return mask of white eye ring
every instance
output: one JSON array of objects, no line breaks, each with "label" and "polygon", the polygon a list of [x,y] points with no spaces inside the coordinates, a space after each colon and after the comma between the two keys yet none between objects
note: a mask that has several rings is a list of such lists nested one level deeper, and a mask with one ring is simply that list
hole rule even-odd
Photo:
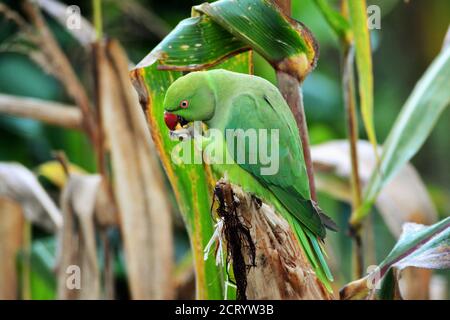
[{"label": "white eye ring", "polygon": [[187,100],[182,100],[180,103],[180,107],[185,109],[186,108],[188,107],[189,103]]}]

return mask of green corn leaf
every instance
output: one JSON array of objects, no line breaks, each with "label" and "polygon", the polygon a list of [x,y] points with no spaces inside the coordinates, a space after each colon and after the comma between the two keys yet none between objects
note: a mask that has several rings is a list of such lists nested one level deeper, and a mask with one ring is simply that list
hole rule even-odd
[{"label": "green corn leaf", "polygon": [[375,154],[377,155],[377,142],[374,125],[373,112],[374,99],[373,94],[373,82],[372,61],[370,40],[369,31],[367,25],[366,0],[348,0],[349,12],[351,27],[353,32],[356,52],[356,61],[359,81],[358,85],[360,98],[360,107],[365,128],[368,138],[374,149]]},{"label": "green corn leaf", "polygon": [[301,81],[315,66],[318,55],[318,46],[310,31],[302,24],[284,15],[270,0],[222,0],[211,3],[206,3],[193,7],[193,17],[184,20],[143,60],[139,63],[138,68],[148,66],[158,61],[160,69],[176,71],[188,71],[204,69],[211,67],[234,55],[250,49],[257,51],[277,69],[290,74]]},{"label": "green corn leaf", "polygon": [[339,38],[343,39],[348,42],[350,42],[352,38],[352,33],[349,21],[342,15],[331,6],[328,0],[314,0],[316,5],[321,12],[327,22]]},{"label": "green corn leaf", "polygon": [[[30,289],[30,298],[34,300],[51,300],[56,298],[56,278],[54,273],[55,259],[55,242],[54,238],[47,238],[45,239],[36,240],[32,242],[29,260],[30,259],[31,268],[29,273]],[[18,265],[20,272],[25,272],[26,256],[22,251],[18,256]]]},{"label": "green corn leaf", "polygon": [[369,181],[364,197],[364,203],[355,216],[356,222],[360,221],[367,215],[379,192],[410,159],[415,155],[429,135],[436,122],[441,114],[450,103],[450,91],[448,87],[450,82],[450,47],[447,47],[439,54],[416,85],[413,91],[403,107],[390,132],[382,150],[378,171],[374,171]]},{"label": "green corn leaf", "polygon": [[398,281],[397,276],[403,268],[414,267],[430,269],[450,269],[450,217],[449,217],[431,226],[425,226],[412,223],[405,224],[403,232],[393,250],[379,266],[379,276],[383,279],[380,292],[378,294],[381,299],[392,299],[395,295],[398,285]]},{"label": "green corn leaf", "polygon": [[142,104],[146,111],[153,139],[161,160],[173,189],[190,237],[196,272],[197,297],[203,299],[222,299],[222,289],[219,281],[220,275],[212,260],[203,261],[203,249],[214,232],[210,214],[211,192],[207,177],[202,165],[175,165],[171,159],[171,152],[177,143],[170,140],[168,130],[163,121],[163,101],[165,93],[171,83],[181,76],[181,72],[158,71],[156,63],[144,68],[134,70],[132,74],[133,82],[139,93]]},{"label": "green corn leaf", "polygon": [[450,216],[433,225],[428,226],[412,223],[408,223],[404,225],[402,233],[397,243],[387,257],[383,260],[379,266],[380,270],[380,276],[383,277],[390,268],[394,267],[400,270],[411,266],[420,268],[435,269],[450,269]]},{"label": "green corn leaf", "polygon": [[340,293],[341,299],[363,299],[374,295],[375,289],[379,288],[378,296],[382,299],[386,299],[399,298],[398,287],[397,289],[398,276],[402,270],[408,267],[415,267],[429,269],[450,269],[450,216],[431,226],[426,226],[413,223],[408,223],[403,226],[403,231],[398,241],[392,250],[384,260],[370,274],[363,278],[352,282],[343,287]]},{"label": "green corn leaf", "polygon": [[[203,251],[214,233],[214,228],[211,213],[212,189],[214,185],[214,181],[209,169],[202,164],[194,164],[175,163],[171,156],[173,149],[178,146],[184,146],[191,151],[192,161],[195,153],[192,141],[179,142],[171,140],[169,136],[169,131],[163,120],[163,102],[166,90],[183,73],[176,71],[160,71],[155,63],[143,68],[138,68],[132,71],[132,78],[136,88],[139,93],[141,102],[146,110],[152,136],[164,167],[171,184],[186,225],[190,238],[196,272],[197,290],[197,299],[223,299],[224,290],[223,286],[225,277],[224,269],[216,266],[214,258],[210,258],[205,261]],[[238,72],[247,73],[252,72],[251,59],[251,52],[238,55],[221,63],[218,67]]]},{"label": "green corn leaf", "polygon": [[274,6],[271,1],[265,0],[242,0],[238,1],[228,0],[222,0],[211,4],[207,3],[194,7],[194,10],[209,16],[217,23],[236,37],[259,53],[277,69],[290,73],[301,80],[315,67],[318,49],[315,41],[311,33],[305,26],[281,13],[278,7]]},{"label": "green corn leaf", "polygon": [[208,16],[203,15],[197,17],[189,18],[181,21],[174,30],[155,47],[152,51],[137,67],[153,64],[157,59],[160,64],[158,69],[181,70],[186,71],[203,69],[212,66],[237,53],[249,50],[247,46],[217,24],[212,21]]},{"label": "green corn leaf", "polygon": [[379,299],[384,300],[400,300],[402,299],[398,282],[397,277],[398,274],[394,268],[391,268],[387,273],[381,282],[381,286],[379,291],[378,294]]}]

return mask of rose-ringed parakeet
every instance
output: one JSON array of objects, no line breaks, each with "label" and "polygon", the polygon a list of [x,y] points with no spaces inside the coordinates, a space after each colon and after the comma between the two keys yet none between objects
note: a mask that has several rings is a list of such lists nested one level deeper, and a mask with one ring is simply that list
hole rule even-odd
[{"label": "rose-ringed parakeet", "polygon": [[[276,87],[263,78],[219,69],[208,71],[192,72],[178,79],[168,88],[164,102],[164,121],[171,131],[180,131],[194,121],[201,121],[209,128],[221,133],[209,141],[215,149],[211,157],[225,151],[232,161],[224,161],[229,158],[212,159],[211,167],[217,177],[226,176],[231,183],[241,186],[243,190],[259,198],[264,202],[270,204],[287,219],[296,235],[317,275],[329,290],[332,276],[325,261],[321,242],[325,237],[327,228],[336,230],[336,226],[332,220],[323,213],[311,199],[301,142],[295,120],[287,104]],[[266,150],[276,150],[278,165],[274,173],[267,169],[267,160],[260,156],[260,143],[262,138],[258,132],[268,133],[277,132],[277,139],[265,138]],[[228,134],[240,130],[241,133],[250,130],[256,131],[256,141],[242,140],[245,144],[238,144],[238,134]],[[275,142],[279,148],[271,148]],[[245,159],[238,159],[243,155]]]}]

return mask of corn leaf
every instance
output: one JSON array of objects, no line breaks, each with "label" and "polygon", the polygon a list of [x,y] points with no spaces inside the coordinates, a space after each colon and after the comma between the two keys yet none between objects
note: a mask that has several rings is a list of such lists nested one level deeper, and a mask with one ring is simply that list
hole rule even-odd
[{"label": "corn leaf", "polygon": [[357,223],[369,212],[370,208],[376,199],[380,191],[418,151],[430,133],[436,122],[441,114],[450,103],[450,90],[448,90],[448,85],[450,81],[450,47],[447,47],[441,52],[430,66],[417,84],[410,96],[403,107],[384,145],[380,160],[378,171],[374,171],[367,186],[362,207],[357,212],[355,218]]},{"label": "corn leaf", "polygon": [[450,216],[433,225],[428,226],[412,223],[408,223],[404,225],[403,232],[395,246],[390,253],[379,266],[381,270],[381,276],[385,275],[389,268],[394,267],[401,269],[412,266],[421,268],[438,269],[450,268]]},{"label": "corn leaf", "polygon": [[381,287],[379,292],[378,295],[381,300],[402,300],[401,291],[400,293],[399,283],[397,279],[397,274],[398,274],[395,269],[391,268],[383,279],[381,283]]},{"label": "corn leaf", "polygon": [[333,8],[327,0],[315,0],[314,2],[322,14],[329,25],[337,35],[340,38],[350,42],[352,38],[352,33],[349,21],[346,18]]},{"label": "corn leaf", "polygon": [[138,68],[154,63],[157,59],[160,63],[159,69],[184,70],[199,70],[216,64],[230,56],[250,49],[245,44],[237,39],[231,34],[215,23],[208,17],[203,15],[197,17],[189,18],[181,21],[178,25],[143,61],[138,64]]},{"label": "corn leaf", "polygon": [[383,299],[389,299],[394,298],[398,281],[398,275],[400,271],[408,267],[416,267],[430,269],[450,269],[450,217],[449,217],[431,226],[426,226],[413,223],[408,223],[404,225],[403,232],[399,240],[391,252],[379,266],[380,278],[384,277],[379,295]]},{"label": "corn leaf", "polygon": [[[171,140],[169,136],[169,131],[163,120],[163,101],[166,91],[172,82],[183,74],[179,71],[162,71],[157,69],[157,64],[153,64],[143,68],[136,68],[132,73],[133,82],[139,93],[141,102],[146,111],[153,139],[161,160],[171,184],[190,237],[196,273],[197,299],[223,299],[224,290],[222,286],[225,274],[223,269],[216,266],[213,258],[205,261],[203,251],[213,234],[214,228],[211,213],[212,189],[214,182],[208,168],[201,164],[189,164],[181,163],[177,164],[172,161],[171,153],[174,148],[183,146],[192,151],[192,156],[196,152],[191,141],[179,142]],[[245,73],[251,73],[250,53],[244,53],[226,61],[217,67]]]},{"label": "corn leaf", "polygon": [[374,125],[373,112],[374,99],[373,96],[373,82],[372,61],[370,39],[367,23],[366,2],[365,0],[349,0],[348,2],[351,27],[353,32],[356,52],[356,61],[359,81],[358,82],[360,101],[360,107],[365,128],[369,140],[373,146],[375,154],[377,154],[377,143]]},{"label": "corn leaf", "polygon": [[25,216],[28,220],[41,226],[47,230],[59,229],[62,225],[62,216],[60,211],[52,199],[41,185],[32,172],[21,164],[15,163],[0,163],[0,196],[12,199],[18,202],[23,209]]},{"label": "corn leaf", "polygon": [[284,70],[301,79],[314,68],[317,57],[318,50],[317,45],[311,33],[305,26],[281,13],[278,7],[274,6],[271,1],[257,0],[243,0],[239,1],[227,0],[215,2],[211,4],[207,3],[194,7],[194,10],[207,15],[237,38],[249,45],[274,65],[276,69]]},{"label": "corn leaf", "polygon": [[[398,276],[402,270],[408,267],[415,267],[429,269],[450,269],[450,216],[439,222],[430,226],[426,226],[413,223],[408,223],[404,225],[403,232],[395,246],[385,259],[367,276],[361,279],[351,282],[341,289],[340,295],[342,299],[362,299],[368,297],[372,299],[376,288],[381,281],[381,289],[378,295],[384,299],[392,298],[399,295],[396,288],[398,280]],[[371,285],[369,289],[369,282]]]},{"label": "corn leaf", "polygon": [[131,296],[135,299],[168,299],[173,297],[172,269],[173,265],[171,223],[171,213],[159,166],[145,118],[134,90],[129,80],[128,67],[128,59],[119,43],[113,40],[95,47],[99,109],[102,120],[105,140],[110,141],[109,148],[111,159],[111,169],[113,177],[113,190],[117,204],[127,266],[127,272]]},{"label": "corn leaf", "polygon": [[224,0],[211,3],[206,3],[193,7],[193,17],[182,21],[151,53],[138,64],[138,68],[146,67],[158,61],[160,64],[159,69],[179,70],[186,71],[198,70],[214,66],[229,57],[250,49],[257,51],[277,69],[290,74],[301,80],[314,68],[318,55],[317,43],[308,29],[300,23],[284,15],[271,1],[263,0]]},{"label": "corn leaf", "polygon": [[[55,255],[56,253],[55,242],[54,238],[43,238],[45,239],[34,240],[31,246],[30,259],[29,263],[31,266],[30,275],[29,273],[30,291],[31,299],[36,300],[52,300],[56,298],[57,292],[57,283],[54,272],[56,259]],[[23,277],[24,267],[26,263],[26,254],[22,251],[18,256],[18,265]]]},{"label": "corn leaf", "polygon": [[[58,243],[60,254],[58,263],[57,280],[57,297],[62,300],[83,299],[101,299],[101,277],[97,251],[95,229],[95,213],[97,194],[102,181],[100,175],[89,175],[71,174],[61,194],[61,207],[64,222],[61,234]],[[80,280],[80,288],[75,290],[67,285],[68,277],[68,271],[71,266],[77,266],[83,271],[83,275]]]}]

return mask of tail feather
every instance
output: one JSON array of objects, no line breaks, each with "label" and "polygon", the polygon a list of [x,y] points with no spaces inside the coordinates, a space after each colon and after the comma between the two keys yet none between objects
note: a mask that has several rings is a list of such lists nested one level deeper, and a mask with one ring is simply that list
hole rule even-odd
[{"label": "tail feather", "polygon": [[318,258],[320,262],[320,264],[326,276],[329,281],[334,281],[334,279],[328,266],[325,259],[324,254],[320,245],[319,246],[319,241],[316,236],[312,234],[309,230],[306,230],[306,234],[307,233],[311,243]]},{"label": "tail feather", "polygon": [[[337,226],[332,219],[325,215],[315,202],[310,200],[298,201],[301,203],[292,203],[281,196],[285,194],[277,190],[276,196],[279,200],[281,198],[279,206],[276,207],[282,215],[286,218],[297,238],[317,277],[331,294],[332,290],[330,282],[333,281],[333,277],[327,264],[324,256],[324,252],[320,242],[325,236],[325,227],[335,231],[338,229]],[[302,217],[313,217],[316,216],[322,230],[317,230],[317,228],[311,228],[311,221]]]},{"label": "tail feather", "polygon": [[320,281],[324,284],[325,287],[331,294],[332,290],[330,282],[333,282],[333,277],[329,268],[327,264],[321,248],[319,244],[318,239],[313,233],[303,226],[298,220],[291,216],[289,216],[288,220],[292,227],[303,249],[315,272]]},{"label": "tail feather", "polygon": [[315,257],[315,255],[310,245],[309,241],[300,224],[297,220],[291,217],[290,217],[289,221],[300,243],[301,244],[308,259],[312,265],[314,269],[318,268],[320,266],[319,265]]}]

